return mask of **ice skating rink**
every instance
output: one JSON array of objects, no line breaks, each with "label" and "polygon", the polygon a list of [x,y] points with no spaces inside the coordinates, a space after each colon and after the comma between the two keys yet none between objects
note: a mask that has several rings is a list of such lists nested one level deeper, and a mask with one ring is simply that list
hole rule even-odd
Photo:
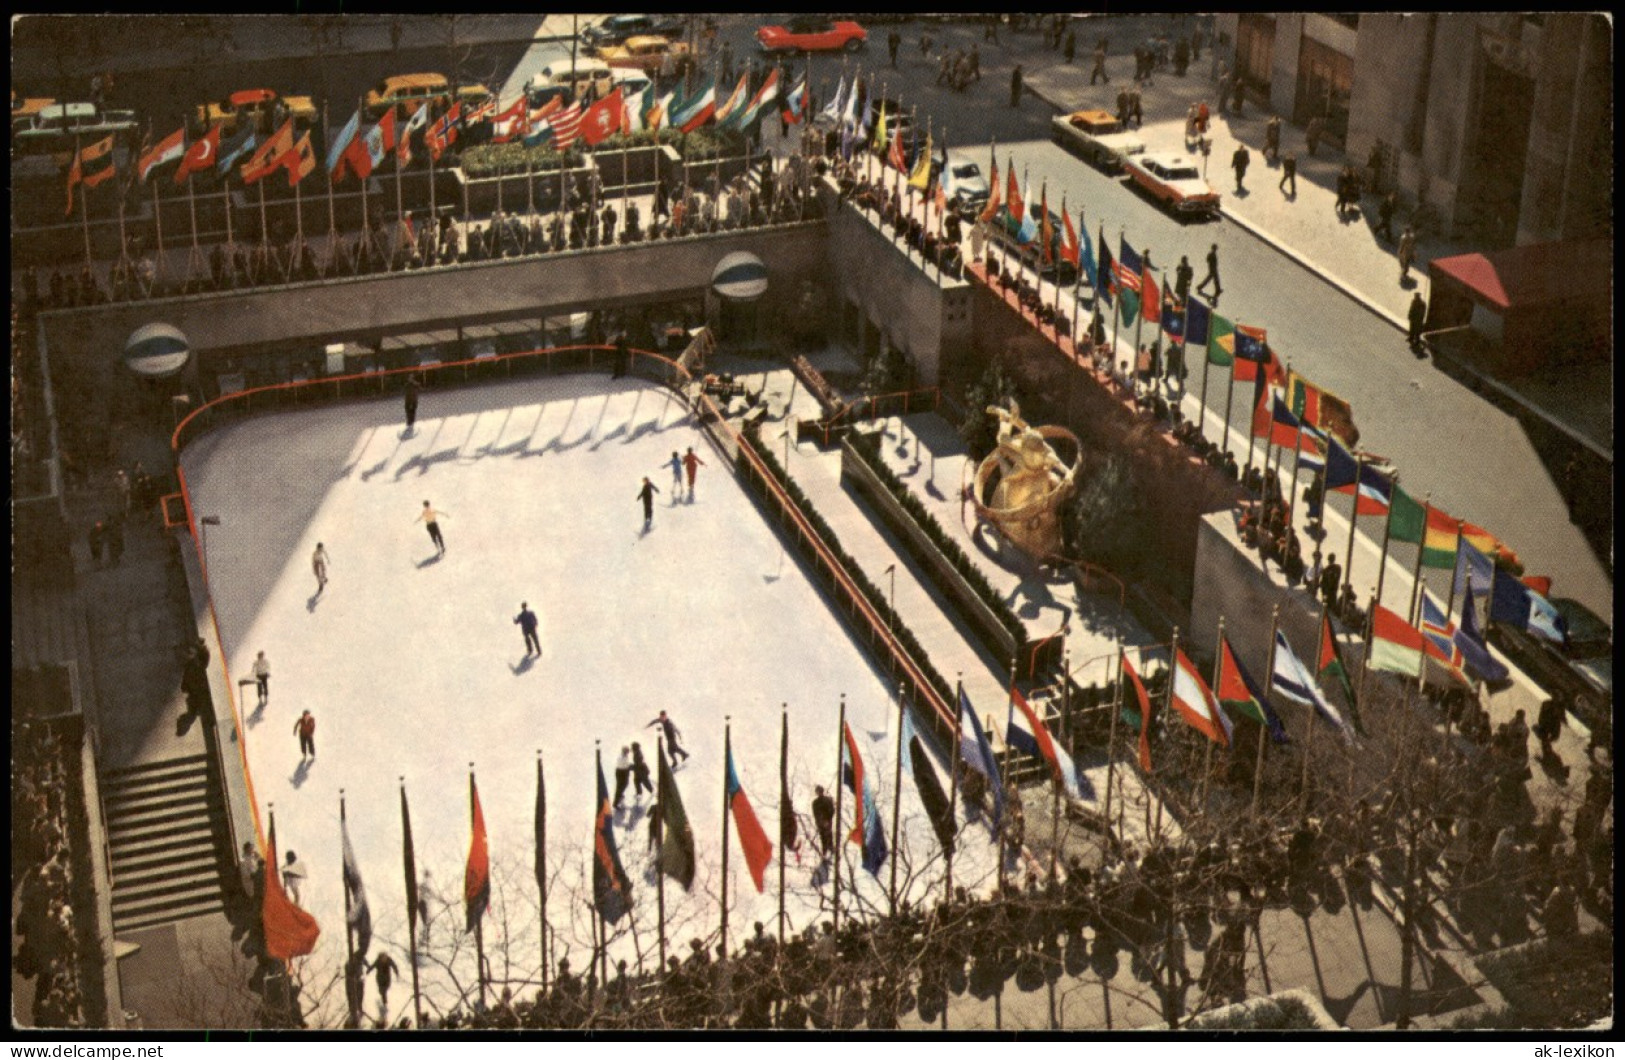
[{"label": "ice skating rink", "polygon": [[[698,868],[691,894],[666,881],[670,952],[686,956],[692,937],[717,942],[725,714],[741,780],[768,835],[776,841],[781,703],[789,703],[791,796],[803,820],[803,862],[788,861],[787,903],[793,931],[818,916],[810,808],[814,784],[833,785],[841,694],[890,830],[895,728],[886,685],[677,398],[651,383],[590,373],[423,394],[415,431],[406,433],[400,397],[260,416],[223,427],[191,444],[181,458],[196,514],[220,517],[207,533],[209,579],[261,820],[273,805],[280,848],[296,850],[310,872],[301,901],[323,927],[319,946],[302,970],[306,1002],[342,1014],[344,942],[339,791],[374,922],[373,950],[389,948],[407,976],[390,996],[395,1019],[410,1009],[399,789],[405,777],[419,870],[429,872],[430,920],[420,965],[427,1012],[449,1012],[476,984],[473,935],[463,933],[462,880],[470,836],[469,769],[473,764],[490,841],[493,898],[483,932],[492,978],[523,996],[539,983],[539,904],[532,863],[538,749],[545,753],[551,931],[578,973],[588,964],[595,741],[601,741],[608,784],[621,746],[640,740],[653,766],[656,730],[644,727],[663,707],[672,715],[692,756],[675,774],[697,840]],[[657,918],[644,807],[629,794],[616,834],[634,889],[634,916],[611,929],[611,958],[654,969]],[[903,775],[903,881],[916,902],[941,895],[942,860],[909,776]],[[730,853],[730,940],[741,942],[757,919],[775,931],[777,864],[758,896],[734,839]],[[994,870],[985,827],[966,831],[954,876],[975,887]],[[871,879],[848,843],[842,894],[856,869],[858,893],[842,906],[885,908],[889,867]],[[667,460],[692,446],[703,461],[693,502],[675,497]],[[542,656],[527,660],[516,617],[524,600],[541,617]],[[238,687],[262,649],[271,665],[269,706],[257,710],[253,686]],[[317,758],[302,766],[293,722],[305,708],[317,717]],[[439,559],[418,516],[427,498],[439,512],[448,551]],[[660,491],[648,534],[635,495],[646,474]],[[331,555],[328,587],[318,596],[309,557],[319,541]],[[367,1012],[379,1015],[368,978]]]}]

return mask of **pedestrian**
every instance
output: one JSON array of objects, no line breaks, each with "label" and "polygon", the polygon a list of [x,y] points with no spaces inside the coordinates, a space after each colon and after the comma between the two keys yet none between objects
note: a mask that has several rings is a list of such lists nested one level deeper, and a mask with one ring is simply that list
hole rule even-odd
[{"label": "pedestrian", "polygon": [[87,533],[87,539],[93,564],[98,567],[102,566],[105,550],[107,528],[103,520],[98,519]]},{"label": "pedestrian", "polygon": [[1421,352],[1423,330],[1427,314],[1426,304],[1419,291],[1413,293],[1413,297],[1408,310],[1408,341],[1411,348],[1415,351]]},{"label": "pedestrian", "polygon": [[834,838],[833,833],[835,813],[835,803],[822,786],[815,786],[815,797],[812,802],[812,808],[821,854],[824,859],[828,859],[834,847]]},{"label": "pedestrian", "polygon": [[1338,592],[1342,581],[1342,572],[1334,554],[1328,561],[1321,575],[1319,587],[1321,592],[1322,598],[1328,609],[1335,609],[1336,605]]},{"label": "pedestrian", "polygon": [[263,707],[268,701],[268,691],[270,672],[269,664],[264,651],[258,651],[252,672],[257,684],[258,704]]},{"label": "pedestrian", "polygon": [[1117,97],[1117,120],[1119,125],[1126,127],[1130,116],[1130,100],[1129,89],[1125,87],[1119,90]]},{"label": "pedestrian", "polygon": [[120,468],[115,471],[114,478],[114,483],[118,501],[117,510],[127,517],[131,510],[131,484],[130,477],[124,469]]},{"label": "pedestrian", "polygon": [[1233,82],[1233,110],[1238,117],[1243,116],[1244,108],[1245,80],[1238,73]]},{"label": "pedestrian", "polygon": [[1206,273],[1203,280],[1197,287],[1198,294],[1203,292],[1211,282],[1214,289],[1212,298],[1216,301],[1222,291],[1222,286],[1219,276],[1217,243],[1211,245],[1210,250],[1206,257]]},{"label": "pedestrian", "polygon": [[979,82],[981,79],[979,46],[973,41],[969,55],[968,75],[970,79]]},{"label": "pedestrian", "polygon": [[1175,293],[1178,300],[1182,305],[1188,301],[1194,273],[1193,268],[1188,261],[1188,256],[1182,256],[1176,269]]},{"label": "pedestrian", "polygon": [[677,767],[679,754],[685,760],[689,757],[689,753],[680,746],[680,732],[665,710],[661,710],[656,719],[646,724],[646,728],[658,726],[666,741],[666,749],[673,768]]},{"label": "pedestrian", "polygon": [[654,788],[651,779],[651,773],[640,744],[634,741],[631,745],[632,759],[632,774],[634,789],[634,798],[638,799],[645,793],[653,794]]},{"label": "pedestrian", "polygon": [[659,492],[657,488],[653,486],[649,478],[645,476],[641,487],[635,497],[642,502],[644,517],[644,528],[646,532],[652,526],[652,497]]},{"label": "pedestrian", "polygon": [[252,841],[245,841],[238,865],[240,881],[244,900],[247,902],[251,911],[258,912],[264,877],[264,862]]},{"label": "pedestrian", "polygon": [[406,385],[404,397],[404,405],[407,431],[411,432],[414,427],[419,401],[419,386],[415,376],[409,376]]},{"label": "pedestrian", "polygon": [[706,465],[694,452],[692,447],[688,447],[686,455],[681,459],[687,474],[688,495],[691,502],[693,498],[696,477],[698,467]]},{"label": "pedestrian", "polygon": [[1323,117],[1317,115],[1311,118],[1305,127],[1305,136],[1307,148],[1311,157],[1315,156],[1321,139],[1324,133],[1325,123]]},{"label": "pedestrian", "polygon": [[1174,49],[1174,61],[1176,76],[1185,77],[1191,58],[1191,48],[1190,41],[1182,36],[1176,43]]},{"label": "pedestrian", "polygon": [[437,555],[445,553],[446,547],[438,523],[439,517],[450,513],[447,513],[433,509],[429,500],[423,500],[423,509],[416,521],[423,521],[426,525],[427,532],[437,549]]},{"label": "pedestrian", "polygon": [[628,373],[631,357],[627,336],[624,330],[617,335],[612,363],[612,378],[617,379],[624,377]]},{"label": "pedestrian", "polygon": [[1407,281],[1409,272],[1414,263],[1416,254],[1416,235],[1414,229],[1411,225],[1406,225],[1399,239],[1397,252],[1400,268],[1400,282],[1403,286]]},{"label": "pedestrian", "polygon": [[387,950],[381,950],[370,966],[374,973],[376,985],[383,1012],[387,1014],[388,1010],[388,994],[395,976],[400,970]]},{"label": "pedestrian", "polygon": [[1238,193],[1244,192],[1244,178],[1250,163],[1250,153],[1245,145],[1238,144],[1231,163],[1236,175],[1236,187]]},{"label": "pedestrian", "polygon": [[305,866],[298,859],[295,851],[290,849],[286,851],[285,862],[281,870],[284,888],[295,905],[301,904],[301,896],[300,889],[307,875]]},{"label": "pedestrian", "polygon": [[1129,91],[1129,110],[1136,129],[1143,127],[1143,117],[1142,98],[1140,89],[1136,87]]},{"label": "pedestrian", "polygon": [[1542,746],[1543,754],[1549,756],[1552,750],[1551,746],[1560,736],[1565,714],[1565,710],[1556,698],[1547,698],[1540,706],[1534,731]]},{"label": "pedestrian", "polygon": [[302,763],[306,758],[314,758],[316,754],[314,739],[314,734],[316,727],[315,719],[307,708],[296,721],[293,732],[299,737]]},{"label": "pedestrian", "polygon": [[891,66],[896,69],[898,54],[902,40],[900,32],[894,27],[888,34],[887,43]]},{"label": "pedestrian", "polygon": [[1272,115],[1266,124],[1265,135],[1265,155],[1271,162],[1280,160],[1281,118],[1277,115]]},{"label": "pedestrian", "polygon": [[665,466],[669,466],[672,473],[672,487],[675,495],[681,493],[683,462],[682,457],[674,450],[670,459]]},{"label": "pedestrian", "polygon": [[1378,223],[1375,231],[1387,240],[1393,240],[1394,236],[1391,225],[1398,206],[1398,194],[1396,189],[1384,197],[1378,208]]},{"label": "pedestrian", "polygon": [[330,557],[323,544],[319,541],[312,555],[313,571],[318,582],[318,595],[324,590],[328,580],[327,571]]},{"label": "pedestrian", "polygon": [[[1281,158],[1282,168],[1282,176],[1278,186],[1292,198],[1296,198],[1296,177],[1297,161],[1295,153],[1289,151]],[[1290,185],[1290,189],[1286,186]]]},{"label": "pedestrian", "polygon": [[533,653],[538,656],[542,654],[538,633],[538,619],[535,613],[529,610],[527,602],[522,602],[520,613],[513,619],[514,623],[521,626],[526,648],[526,657]]},{"label": "pedestrian", "polygon": [[1106,50],[1102,41],[1097,46],[1094,52],[1094,56],[1090,79],[1091,87],[1099,81],[1110,83],[1109,74],[1105,70]]},{"label": "pedestrian", "polygon": [[614,767],[615,789],[613,804],[616,809],[620,809],[623,805],[624,795],[631,781],[632,769],[632,761],[629,747],[623,746]]},{"label": "pedestrian", "polygon": [[1065,35],[1063,46],[1063,54],[1064,62],[1068,64],[1072,63],[1075,57],[1076,45],[1075,33],[1069,29]]},{"label": "pedestrian", "polygon": [[1010,106],[1014,108],[1019,106],[1022,94],[1023,82],[1023,72],[1021,64],[1017,64],[1013,69],[1010,82]]},{"label": "pedestrian", "polygon": [[919,44],[921,55],[926,58],[930,57],[933,41],[929,31],[922,31]]},{"label": "pedestrian", "polygon": [[1231,97],[1231,80],[1228,72],[1222,72],[1219,79],[1218,106],[1221,113],[1226,112],[1228,102]]}]

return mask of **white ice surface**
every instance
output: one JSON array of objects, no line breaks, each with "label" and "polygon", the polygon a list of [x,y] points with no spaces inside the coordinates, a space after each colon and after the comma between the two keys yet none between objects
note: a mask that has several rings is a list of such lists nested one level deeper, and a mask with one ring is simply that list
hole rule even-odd
[{"label": "white ice surface", "polygon": [[[693,755],[676,774],[697,842],[698,868],[692,894],[667,881],[670,952],[686,955],[691,937],[717,942],[725,714],[732,714],[734,760],[763,827],[776,843],[780,702],[789,703],[791,797],[803,820],[803,864],[788,863],[787,904],[792,931],[819,917],[810,818],[811,787],[834,779],[837,707],[843,692],[890,835],[894,755],[887,686],[678,401],[654,385],[592,374],[424,393],[416,432],[405,436],[399,398],[269,414],[221,428],[190,446],[182,461],[196,512],[221,517],[208,536],[209,580],[230,675],[248,677],[256,651],[265,650],[272,668],[270,706],[256,713],[252,687],[237,690],[258,812],[273,804],[280,849],[296,849],[310,871],[302,901],[323,928],[316,952],[301,967],[306,1001],[341,1019],[344,947],[339,789],[374,921],[374,952],[386,945],[408,969],[398,777],[406,778],[418,867],[431,873],[431,922],[420,963],[428,1011],[447,1012],[474,989],[473,936],[462,933],[462,876],[470,835],[468,768],[474,764],[490,843],[494,894],[483,932],[493,978],[526,997],[540,976],[538,900],[532,865],[537,749],[546,753],[550,928],[577,972],[587,967],[595,740],[602,740],[607,781],[621,746],[639,739],[653,764],[656,732],[643,726],[666,707]],[[634,916],[612,929],[611,957],[653,970],[657,911],[641,806],[618,817],[617,842],[634,887]],[[903,881],[915,902],[940,896],[943,863],[911,781],[903,777]],[[775,931],[777,864],[759,896],[732,841],[729,934],[736,946],[759,920]],[[955,880],[985,888],[994,865],[986,828],[965,830]],[[871,879],[847,844],[842,915],[859,911],[846,889],[856,867],[858,903],[883,910],[890,866]],[[703,460],[695,501],[675,504],[665,460],[692,445]],[[522,634],[512,621],[522,600],[541,616],[543,656],[524,665]],[[318,758],[301,768],[292,725],[303,708],[316,715]],[[441,512],[448,553],[439,561],[417,515],[426,498]],[[647,536],[634,494],[647,474],[661,491]],[[309,556],[320,540],[332,556],[327,591],[317,598]],[[409,1008],[410,975],[391,997],[395,1017]]]}]

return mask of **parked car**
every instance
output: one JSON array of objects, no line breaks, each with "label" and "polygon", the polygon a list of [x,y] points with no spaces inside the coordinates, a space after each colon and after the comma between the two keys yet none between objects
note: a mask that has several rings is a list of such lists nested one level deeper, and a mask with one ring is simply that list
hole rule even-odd
[{"label": "parked car", "polygon": [[135,112],[127,110],[105,110],[91,103],[62,103],[44,101],[24,116],[18,117],[14,110],[12,142],[13,154],[19,156],[33,153],[71,151],[77,142],[83,144],[110,134],[134,133],[140,127]]},{"label": "parked car", "polygon": [[14,90],[11,97],[11,119],[13,132],[32,127],[34,120],[43,108],[56,102],[55,98],[47,97],[26,98],[18,96]]},{"label": "parked car", "polygon": [[686,74],[693,61],[689,46],[684,42],[672,41],[660,36],[635,36],[618,45],[605,45],[598,50],[598,58],[612,69],[634,69],[652,75],[661,71],[669,57],[672,73],[679,75]]},{"label": "parked car", "polygon": [[782,25],[767,25],[757,29],[757,39],[760,47],[767,53],[826,51],[843,50],[856,53],[867,41],[867,32],[858,23],[849,21],[834,21],[818,15],[802,15],[792,18]]},{"label": "parked car", "polygon": [[566,56],[549,62],[527,82],[526,92],[532,106],[542,105],[555,96],[562,96],[567,100],[574,98],[597,99],[611,91],[616,81],[616,72],[600,59],[577,57],[573,62]]},{"label": "parked car", "polygon": [[[990,197],[990,188],[987,180],[974,161],[949,155],[946,176],[938,176],[942,180],[946,196],[952,205],[962,207],[972,207],[984,205]],[[940,163],[933,166],[936,171],[941,169]]]},{"label": "parked car", "polygon": [[1489,641],[1535,682],[1546,695],[1567,700],[1577,719],[1593,730],[1612,715],[1612,632],[1606,621],[1573,599],[1554,596],[1550,601],[1562,617],[1567,633],[1567,641],[1560,646],[1542,637],[1502,624],[1493,624],[1488,631]]},{"label": "parked car", "polygon": [[889,149],[892,138],[900,129],[905,146],[911,145],[912,116],[910,112],[898,99],[875,99],[868,102],[869,114],[865,124],[868,129],[871,143],[873,143],[883,106],[885,118],[884,146],[877,152],[882,155]]},{"label": "parked car", "polygon": [[684,20],[679,16],[636,14],[620,14],[607,17],[597,24],[583,29],[580,35],[581,43],[590,49],[621,44],[633,37],[651,35],[672,38],[680,37],[686,29]]},{"label": "parked car", "polygon": [[1218,214],[1221,196],[1201,175],[1197,160],[1182,155],[1158,152],[1130,156],[1123,165],[1132,182],[1159,203],[1181,215],[1210,216]]},{"label": "parked car", "polygon": [[1145,145],[1136,132],[1126,131],[1113,115],[1104,110],[1088,109],[1052,118],[1052,135],[1054,142],[1077,153],[1087,161],[1107,169],[1119,169],[1129,156],[1145,153]]},{"label": "parked car", "polygon": [[222,101],[200,104],[196,109],[194,124],[204,133],[218,124],[222,126],[222,136],[235,135],[247,121],[262,135],[272,133],[285,118],[291,117],[299,129],[309,128],[314,122],[318,111],[309,96],[281,96],[271,89],[250,89],[235,92]]},{"label": "parked car", "polygon": [[[425,104],[432,104],[439,108],[450,106],[453,94],[452,86],[445,76],[437,73],[418,73],[385,78],[366,94],[365,101],[368,118],[377,121],[389,107],[398,107],[397,118],[409,118]],[[457,100],[467,105],[477,105],[493,99],[492,92],[482,84],[459,84],[455,93]]]}]

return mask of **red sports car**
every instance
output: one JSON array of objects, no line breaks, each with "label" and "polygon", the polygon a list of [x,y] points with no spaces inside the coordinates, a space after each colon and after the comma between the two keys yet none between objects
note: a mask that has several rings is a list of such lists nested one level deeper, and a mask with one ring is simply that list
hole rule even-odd
[{"label": "red sports car", "polygon": [[769,54],[785,52],[843,50],[854,52],[863,47],[868,35],[859,24],[849,21],[835,21],[815,16],[797,16],[784,25],[771,25],[758,28],[757,37],[760,47]]}]

